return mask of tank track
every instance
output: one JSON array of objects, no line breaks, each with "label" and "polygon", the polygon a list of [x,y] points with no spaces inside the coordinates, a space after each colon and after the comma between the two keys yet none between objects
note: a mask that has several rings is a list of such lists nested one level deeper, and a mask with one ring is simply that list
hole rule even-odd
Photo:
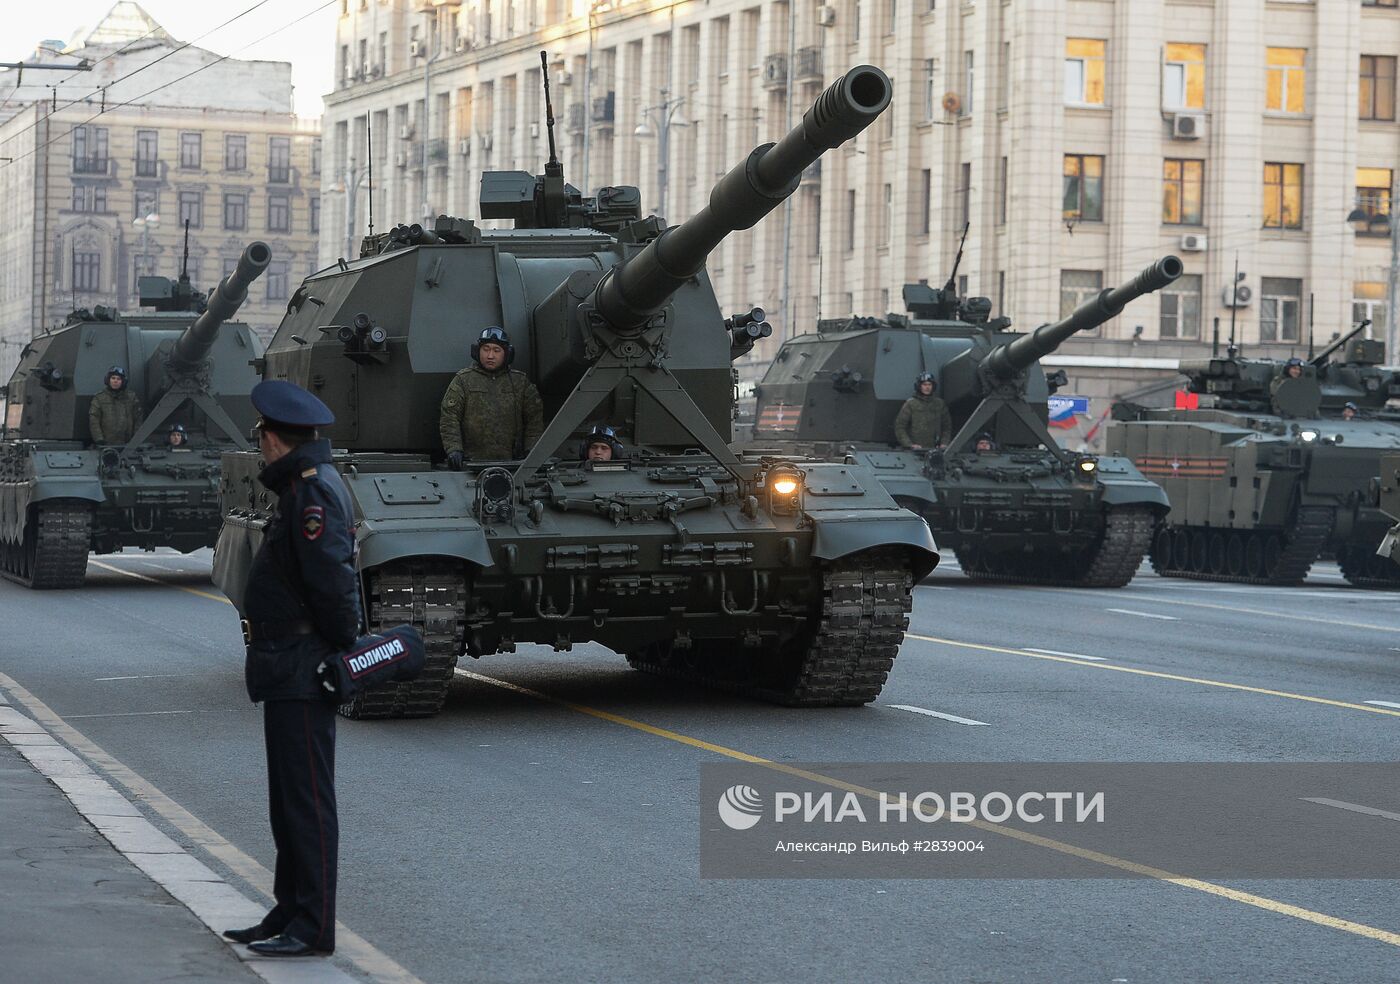
[{"label": "tank track", "polygon": [[[1295,586],[1303,583],[1311,567],[1320,554],[1331,532],[1335,517],[1332,509],[1324,507],[1307,507],[1299,509],[1297,521],[1283,539],[1283,545],[1272,574],[1266,576],[1236,575],[1178,568],[1162,557],[1160,547],[1152,549],[1151,560],[1153,568],[1160,576],[1231,583],[1283,586]],[[1197,527],[1179,527],[1188,532],[1203,530]],[[1159,536],[1172,532],[1173,527],[1164,527]],[[1251,531],[1250,536],[1264,536],[1264,531]]]},{"label": "tank track", "polygon": [[674,650],[669,643],[652,646],[643,652],[627,654],[633,668],[666,678],[701,685],[788,706],[805,707],[861,706],[878,698],[903,641],[912,605],[913,575],[906,560],[894,552],[876,551],[830,563],[823,572],[820,608],[812,613],[815,624],[785,647],[763,650],[742,649],[728,640],[699,640],[688,650]]},{"label": "tank track", "polygon": [[1351,545],[1339,550],[1337,557],[1343,576],[1349,584],[1359,587],[1394,590],[1400,588],[1400,566],[1389,558],[1378,556],[1374,547]]},{"label": "tank track", "polygon": [[[1104,534],[1087,557],[1080,558],[1080,572],[1068,575],[1047,573],[1051,570],[1072,570],[1072,561],[1030,561],[1023,565],[1007,563],[1000,570],[989,567],[976,554],[965,548],[954,549],[964,573],[971,579],[986,582],[1113,588],[1124,587],[1135,576],[1151,544],[1156,519],[1152,510],[1144,506],[1109,507],[1106,514]],[[1034,570],[1040,565],[1046,573]]]},{"label": "tank track", "polygon": [[85,504],[52,502],[35,507],[33,518],[25,525],[25,540],[21,543],[6,543],[0,546],[0,573],[7,579],[33,589],[60,589],[81,587],[85,579],[92,534],[92,509]]},{"label": "tank track", "polygon": [[465,627],[464,616],[467,594],[466,576],[457,564],[416,562],[391,563],[370,573],[367,587],[368,625],[374,633],[408,622],[422,631],[426,653],[424,669],[418,678],[410,682],[392,684],[370,690],[339,706],[339,714],[352,720],[425,717],[437,714],[444,705],[459,657],[463,653]]}]

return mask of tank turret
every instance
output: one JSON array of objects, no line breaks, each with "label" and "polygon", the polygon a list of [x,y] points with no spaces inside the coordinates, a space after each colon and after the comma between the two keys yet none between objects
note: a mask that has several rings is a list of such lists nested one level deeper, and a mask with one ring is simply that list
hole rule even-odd
[{"label": "tank turret", "polygon": [[171,351],[169,362],[172,372],[192,372],[197,370],[208,357],[222,324],[233,318],[247,297],[248,287],[265,271],[271,260],[271,251],[266,243],[256,241],[247,246],[239,258],[233,272],[213,290],[203,312],[176,340]]}]

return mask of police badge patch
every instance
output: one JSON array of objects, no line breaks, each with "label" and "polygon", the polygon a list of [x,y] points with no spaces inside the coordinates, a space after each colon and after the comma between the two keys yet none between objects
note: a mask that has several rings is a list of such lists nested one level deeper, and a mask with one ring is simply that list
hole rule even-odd
[{"label": "police badge patch", "polygon": [[307,506],[303,511],[301,525],[304,538],[308,540],[317,540],[324,530],[324,509],[320,506]]}]

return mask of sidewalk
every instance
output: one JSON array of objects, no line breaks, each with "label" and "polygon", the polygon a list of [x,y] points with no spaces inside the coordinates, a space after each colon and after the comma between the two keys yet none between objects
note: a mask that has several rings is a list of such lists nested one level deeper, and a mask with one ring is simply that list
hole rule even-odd
[{"label": "sidewalk", "polygon": [[150,823],[115,788],[0,694],[0,984],[64,984],[87,981],[109,984],[145,984],[152,981],[204,982],[347,981],[343,973],[326,962],[249,960],[246,950],[226,943],[212,930],[256,923],[263,911]]}]

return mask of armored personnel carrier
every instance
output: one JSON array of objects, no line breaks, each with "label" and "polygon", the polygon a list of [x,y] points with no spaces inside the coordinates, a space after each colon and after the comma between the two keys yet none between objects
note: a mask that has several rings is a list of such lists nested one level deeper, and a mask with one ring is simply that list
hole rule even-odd
[{"label": "armored personnel carrier", "polygon": [[[307,386],[337,414],[328,434],[357,509],[360,564],[371,628],[411,621],[424,631],[429,661],[419,680],[378,690],[341,708],[351,717],[422,716],[441,709],[459,656],[510,652],[523,642],[563,649],[591,640],[621,653],[637,668],[802,706],[861,705],[878,696],[904,636],[914,583],[938,561],[926,524],[894,502],[865,468],[788,456],[736,456],[727,445],[735,390],[731,357],[753,332],[727,328],[704,268],[705,258],[729,233],[752,226],[794,192],[805,167],[866,128],[890,103],[890,81],[879,69],[862,65],[833,83],[784,139],[758,147],[715,186],[707,207],[678,227],[641,216],[636,188],[607,186],[591,199],[566,184],[552,146],[543,176],[500,171],[483,175],[480,215],[513,221],[513,230],[479,230],[472,221],[439,217],[433,230],[406,226],[365,240],[361,256],[308,278],[267,350],[266,375]],[[503,326],[514,346],[514,364],[537,384],[545,403],[545,432],[520,461],[468,461],[463,471],[445,470],[438,432],[440,399],[483,327]],[[222,483],[226,519],[215,556],[215,581],[232,594],[239,592],[273,503],[256,481],[256,455],[229,454]],[[580,462],[579,440],[595,423],[613,426],[627,453],[611,462]]]},{"label": "armored personnel carrier", "polygon": [[[759,386],[753,449],[838,457],[870,468],[895,499],[925,517],[940,545],[953,548],[966,575],[978,579],[1111,587],[1126,585],[1140,565],[1156,521],[1168,509],[1164,493],[1123,457],[1071,453],[1060,448],[1047,427],[1047,402],[1052,389],[1037,361],[1077,332],[1093,328],[1116,316],[1129,301],[1174,281],[1183,271],[1179,259],[1167,256],[1127,284],[1089,300],[1067,318],[1026,335],[1012,334],[1008,318],[989,319],[990,300],[957,297],[953,277],[941,291],[923,283],[905,286],[903,294],[909,315],[823,321],[815,332],[786,341]],[[921,372],[933,376],[953,418],[953,435],[945,447],[924,451],[896,446],[895,418]]]},{"label": "armored personnel carrier", "polygon": [[[141,277],[137,284],[144,310],[125,314],[105,307],[72,312],[63,326],[29,341],[5,390],[6,412],[0,446],[0,574],[34,589],[76,587],[84,581],[89,551],[108,553],[127,547],[172,547],[185,552],[214,544],[219,529],[218,486],[221,453],[227,449],[247,449],[246,434],[255,420],[248,394],[259,379],[251,363],[262,355],[260,342],[246,324],[229,322],[246,297],[248,285],[262,273],[272,257],[268,245],[257,241],[246,247],[234,271],[206,298],[191,287],[189,278]],[[89,407],[115,365],[126,368],[126,384],[147,411],[125,444],[95,443],[89,427]],[[182,425],[188,441],[181,447],[171,447],[166,436],[174,424]]]},{"label": "armored personnel carrier", "polygon": [[1356,337],[1367,325],[1363,323],[1308,362],[1298,361],[1296,377],[1278,360],[1243,358],[1231,347],[1224,356],[1180,363],[1191,393],[1199,395],[1198,408],[1151,410],[1129,405],[1116,406],[1108,437],[1109,448],[1132,459],[1145,474],[1163,483],[1173,508],[1155,535],[1150,558],[1156,571],[1165,576],[1287,585],[1301,583],[1317,558],[1327,552],[1336,557],[1348,582],[1360,586],[1400,585],[1400,572],[1375,554],[1390,522],[1374,502],[1382,452],[1400,449],[1400,414],[1387,403],[1400,395],[1400,374],[1383,367],[1383,343]]}]

